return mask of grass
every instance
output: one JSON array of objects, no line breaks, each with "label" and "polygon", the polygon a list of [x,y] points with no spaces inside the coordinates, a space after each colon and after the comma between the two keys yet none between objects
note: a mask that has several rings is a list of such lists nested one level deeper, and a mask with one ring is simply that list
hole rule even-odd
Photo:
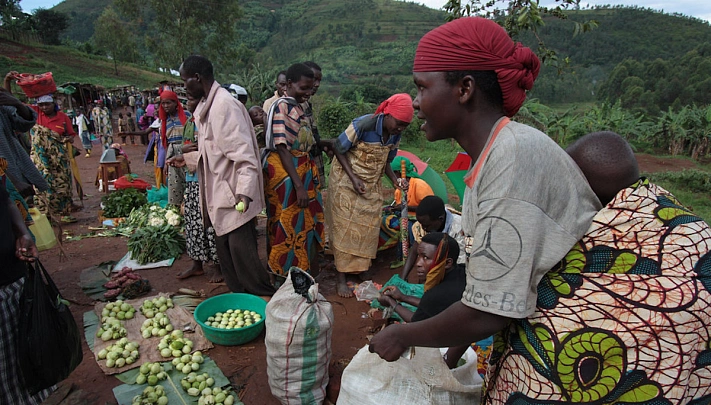
[{"label": "grass", "polygon": [[105,57],[87,54],[71,48],[62,46],[23,45],[0,37],[0,71],[5,72],[13,70],[23,73],[42,73],[50,71],[58,85],[68,82],[76,82],[94,84],[110,88],[120,85],[130,84],[145,88],[156,87],[161,80],[170,79],[170,77],[160,73],[147,70],[132,64],[121,62],[118,66],[118,76],[115,72],[113,61]]}]

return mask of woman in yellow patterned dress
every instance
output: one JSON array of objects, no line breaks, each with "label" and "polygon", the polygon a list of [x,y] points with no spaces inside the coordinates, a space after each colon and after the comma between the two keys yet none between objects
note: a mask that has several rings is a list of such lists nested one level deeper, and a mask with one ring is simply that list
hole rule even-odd
[{"label": "woman in yellow patterned dress", "polygon": [[398,180],[390,165],[396,155],[402,132],[410,123],[414,114],[411,97],[407,94],[401,93],[389,98],[380,105],[375,112],[355,119],[339,137],[331,141],[330,149],[334,150],[337,159],[332,164],[329,180],[329,197],[326,202],[326,216],[329,227],[329,239],[334,256],[336,269],[339,273],[338,294],[344,298],[352,297],[352,293],[346,285],[346,274],[358,274],[369,270],[372,259],[376,258],[382,210],[381,179],[384,174],[397,186]]}]

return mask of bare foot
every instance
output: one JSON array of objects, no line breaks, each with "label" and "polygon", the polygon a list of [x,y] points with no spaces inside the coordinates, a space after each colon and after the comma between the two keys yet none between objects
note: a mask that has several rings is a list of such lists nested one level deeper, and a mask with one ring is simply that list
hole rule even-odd
[{"label": "bare foot", "polygon": [[214,265],[214,264],[210,266],[210,276],[209,283],[214,283],[214,284],[223,282],[224,278],[221,272],[221,267],[218,265]]},{"label": "bare foot", "polygon": [[192,267],[177,274],[176,277],[179,279],[185,279],[194,276],[203,275],[204,273],[202,266],[202,263],[198,261],[193,261],[193,263]]},{"label": "bare foot", "polygon": [[340,297],[345,298],[352,298],[354,295],[352,291],[349,288],[346,281],[346,274],[344,273],[339,273],[338,277],[337,288],[337,292]]}]

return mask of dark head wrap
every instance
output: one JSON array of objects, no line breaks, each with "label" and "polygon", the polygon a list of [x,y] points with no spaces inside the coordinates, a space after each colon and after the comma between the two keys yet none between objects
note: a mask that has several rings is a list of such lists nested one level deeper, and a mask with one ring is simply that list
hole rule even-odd
[{"label": "dark head wrap", "polygon": [[493,21],[479,17],[468,17],[455,20],[430,31],[420,41],[416,51],[413,72],[481,71],[495,70],[502,91],[504,112],[508,117],[514,116],[525,100],[526,92],[532,88],[540,69],[540,61],[533,51],[519,43],[513,42],[504,29]]}]

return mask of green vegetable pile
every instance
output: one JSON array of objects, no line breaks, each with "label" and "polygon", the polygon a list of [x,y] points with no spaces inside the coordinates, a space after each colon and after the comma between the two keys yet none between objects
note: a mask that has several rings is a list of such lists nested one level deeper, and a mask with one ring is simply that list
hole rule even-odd
[{"label": "green vegetable pile", "polygon": [[120,218],[129,216],[132,210],[147,204],[147,198],[145,193],[129,187],[128,189],[118,190],[102,197],[102,204],[104,211],[104,217],[109,218]]},{"label": "green vegetable pile", "polygon": [[144,264],[158,262],[176,257],[183,253],[185,249],[185,240],[181,232],[180,228],[167,224],[160,227],[150,226],[139,228],[130,236],[127,245],[132,259],[136,260],[139,264]]}]

